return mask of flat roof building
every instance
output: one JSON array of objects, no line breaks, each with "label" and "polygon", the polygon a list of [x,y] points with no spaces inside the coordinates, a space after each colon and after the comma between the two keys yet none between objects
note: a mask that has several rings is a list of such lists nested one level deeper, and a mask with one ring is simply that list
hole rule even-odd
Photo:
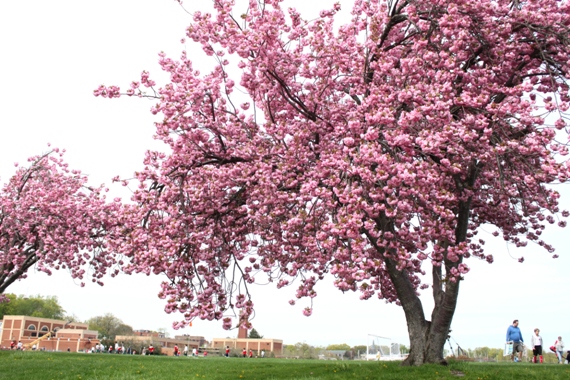
[{"label": "flat roof building", "polygon": [[260,355],[261,351],[272,352],[277,357],[283,355],[283,341],[278,339],[264,338],[248,338],[248,329],[244,326],[248,325],[246,319],[245,323],[239,325],[237,338],[214,338],[212,342],[212,347],[223,351],[228,345],[230,349],[241,350],[246,349],[249,355],[249,350],[254,351],[256,356]]},{"label": "flat roof building", "polygon": [[272,352],[276,356],[282,356],[283,352],[283,341],[276,339],[267,339],[263,338],[259,339],[251,338],[214,338],[212,342],[212,347],[222,350],[227,346],[233,349],[241,350],[245,349],[249,352],[250,349],[254,351],[256,355],[260,355],[261,351]]},{"label": "flat roof building", "polygon": [[12,341],[21,342],[25,349],[31,349],[34,344],[38,350],[57,351],[67,351],[74,352],[90,350],[99,343],[98,332],[93,330],[88,329],[88,324],[76,322],[68,322],[61,320],[26,316],[4,315],[2,323],[0,337],[0,346],[9,348]]}]

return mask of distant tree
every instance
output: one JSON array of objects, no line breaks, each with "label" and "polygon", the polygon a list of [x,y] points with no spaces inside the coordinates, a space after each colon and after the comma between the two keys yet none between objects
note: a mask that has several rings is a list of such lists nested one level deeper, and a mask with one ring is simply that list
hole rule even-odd
[{"label": "distant tree", "polygon": [[494,358],[501,356],[502,358],[503,354],[503,349],[501,348],[491,348],[489,352],[489,357],[493,357]]},{"label": "distant tree", "polygon": [[7,294],[0,295],[1,299],[0,300],[0,319],[5,315],[17,315],[12,311],[14,304],[10,301],[17,297],[16,295],[11,293],[7,293]]},{"label": "distant tree", "polygon": [[263,337],[263,336],[259,334],[255,328],[252,328],[252,329],[249,334],[248,338],[253,339],[262,339]]},{"label": "distant tree", "polygon": [[89,325],[89,330],[95,330],[99,332],[99,337],[105,345],[113,344],[117,335],[132,335],[133,331],[132,327],[123,323],[124,322],[110,313],[108,313],[102,316],[98,316],[91,318],[85,322]]},{"label": "distant tree", "polygon": [[124,345],[126,350],[130,349],[136,351],[136,353],[142,353],[142,348],[144,347],[148,347],[149,343],[146,341],[135,340],[131,338],[121,341]]},{"label": "distant tree", "polygon": [[33,296],[27,296],[21,295],[17,296],[13,294],[6,294],[5,296],[10,302],[0,303],[0,319],[5,315],[21,315],[54,319],[64,319],[65,315],[65,311],[59,303],[57,297],[53,296],[43,296],[39,295]]},{"label": "distant tree", "polygon": [[332,344],[326,347],[326,350],[350,350],[350,346],[348,344],[344,343],[340,344]]},{"label": "distant tree", "polygon": [[476,347],[472,352],[474,357],[481,358],[485,358],[489,357],[489,354],[491,349],[490,348],[485,346],[486,347]]},{"label": "distant tree", "polygon": [[300,342],[293,345],[289,345],[285,346],[285,356],[289,357],[293,357],[303,359],[317,359],[318,355],[322,353],[324,349],[321,347],[317,347],[311,346],[306,343],[300,343]]},{"label": "distant tree", "polygon": [[63,317],[63,321],[64,320],[68,322],[82,322],[79,317],[75,314],[67,314]]},{"label": "distant tree", "polygon": [[356,345],[358,346],[354,346],[348,351],[346,351],[345,356],[351,359],[357,359],[362,355],[366,354],[367,350],[367,346],[365,345]]},{"label": "distant tree", "polygon": [[356,352],[360,351],[359,352],[361,353],[366,352],[366,345],[359,345],[352,347],[352,351],[353,350]]},{"label": "distant tree", "polygon": [[490,348],[486,346],[482,347],[479,347],[475,348],[472,352],[473,356],[477,358],[487,358],[494,359],[498,357],[496,356],[502,356],[503,352],[503,348]]},{"label": "distant tree", "polygon": [[409,352],[409,348],[407,346],[400,344],[400,353],[403,354],[408,354]]}]

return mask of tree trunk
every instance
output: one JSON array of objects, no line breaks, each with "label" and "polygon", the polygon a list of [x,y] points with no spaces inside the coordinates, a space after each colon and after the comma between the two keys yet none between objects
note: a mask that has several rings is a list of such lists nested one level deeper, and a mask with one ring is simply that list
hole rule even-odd
[{"label": "tree trunk", "polygon": [[9,262],[4,264],[0,264],[0,294],[4,294],[7,288],[17,280],[21,279],[24,274],[26,273],[29,268],[36,264],[39,259],[36,252],[35,247],[30,247],[23,253],[26,257],[20,265],[18,269],[14,270],[15,266],[13,263]]},{"label": "tree trunk", "polygon": [[[398,270],[396,262],[391,259],[386,259],[386,267],[405,313],[410,341],[410,351],[408,357],[402,364],[407,365],[421,365],[427,363],[447,364],[443,356],[443,349],[450,332],[451,324],[456,307],[459,291],[460,276],[451,282],[448,275],[452,268],[456,268],[464,261],[461,255],[455,263],[445,258],[441,264],[445,266],[446,277],[442,277],[442,267],[433,265],[432,272],[434,307],[431,317],[431,321],[426,320],[422,304],[410,279],[407,272]],[[455,233],[455,244],[466,241],[471,202],[471,198],[459,203]],[[471,185],[477,173],[475,164],[469,177]]]},{"label": "tree trunk", "polygon": [[[395,262],[391,260],[386,260],[389,273],[397,292],[406,317],[410,342],[410,351],[408,356],[401,365],[413,365],[417,366],[427,363],[447,364],[443,356],[443,351],[449,332],[457,301],[459,286],[459,282],[447,282],[444,292],[441,287],[441,267],[433,266],[434,288],[434,299],[435,303],[430,322],[426,320],[422,304],[406,272],[397,270]],[[453,263],[453,267],[459,263]]]}]

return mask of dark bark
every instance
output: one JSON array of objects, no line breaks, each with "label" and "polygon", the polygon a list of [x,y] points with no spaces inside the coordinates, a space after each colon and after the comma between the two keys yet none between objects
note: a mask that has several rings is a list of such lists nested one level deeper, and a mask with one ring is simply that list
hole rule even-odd
[{"label": "dark bark", "polygon": [[434,285],[434,308],[431,315],[431,321],[426,320],[422,304],[406,272],[397,270],[395,261],[388,259],[386,263],[392,281],[395,287],[406,317],[410,342],[410,351],[408,357],[402,364],[416,366],[428,363],[446,364],[443,354],[444,346],[450,331],[451,324],[456,307],[459,290],[459,282],[441,281],[441,267],[433,267]]},{"label": "dark bark", "polygon": [[19,268],[13,272],[15,266],[11,263],[7,263],[3,265],[0,265],[0,294],[3,294],[9,286],[22,277],[27,271],[31,267],[36,263],[39,259],[35,251],[30,252],[25,252],[26,258]]},{"label": "dark bark", "polygon": [[[432,270],[434,306],[431,316],[431,320],[426,320],[422,304],[410,279],[407,272],[398,270],[396,261],[388,258],[385,262],[390,277],[404,311],[407,323],[410,342],[410,351],[408,356],[401,365],[408,366],[417,366],[428,363],[447,364],[443,356],[443,351],[450,329],[457,303],[459,293],[460,277],[455,281],[450,281],[448,277],[443,277],[442,265],[445,269],[445,273],[450,273],[452,268],[457,268],[462,261],[461,257],[456,263],[446,259],[438,266],[433,266]],[[465,241],[467,232],[471,201],[460,202],[457,215],[456,238],[455,244]],[[468,182],[472,181],[478,172],[473,171]]]}]

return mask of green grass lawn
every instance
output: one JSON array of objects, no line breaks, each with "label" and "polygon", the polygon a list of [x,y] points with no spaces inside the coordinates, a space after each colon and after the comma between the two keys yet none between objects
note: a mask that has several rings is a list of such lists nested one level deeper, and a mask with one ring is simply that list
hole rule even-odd
[{"label": "green grass lawn", "polygon": [[453,362],[448,366],[427,365],[416,368],[402,367],[396,362],[325,361],[315,360],[261,359],[211,357],[205,358],[133,356],[125,355],[35,352],[0,351],[0,379],[44,379],[63,380],[112,379],[123,380],[156,379],[164,380],[173,379],[182,380],[197,379],[245,379],[249,380],[282,379],[300,380],[311,379],[466,379],[570,379],[570,365],[517,363],[477,363]]}]

